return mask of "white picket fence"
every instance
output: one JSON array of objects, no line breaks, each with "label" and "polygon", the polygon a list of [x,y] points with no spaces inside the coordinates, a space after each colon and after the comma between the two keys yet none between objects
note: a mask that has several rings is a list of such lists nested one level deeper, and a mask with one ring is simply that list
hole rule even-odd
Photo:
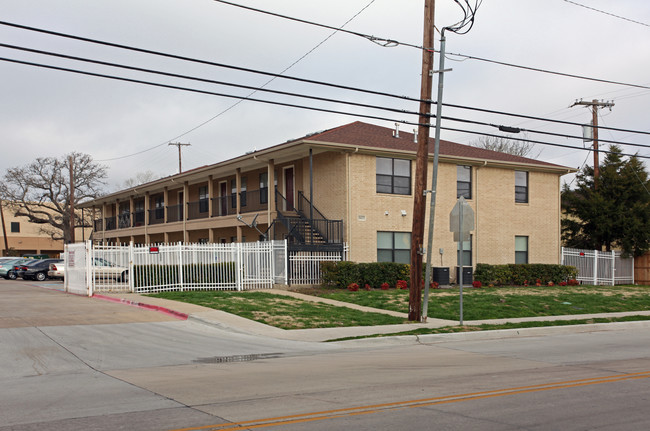
[{"label": "white picket fence", "polygon": [[561,264],[573,266],[578,269],[578,275],[577,280],[583,283],[597,285],[634,284],[634,260],[632,257],[626,258],[621,257],[621,252],[615,251],[605,252],[594,250],[588,250],[565,248],[563,247],[561,253]]},{"label": "white picket fence", "polygon": [[324,251],[326,252],[302,251],[289,252],[289,284],[294,285],[316,285],[321,283],[322,277],[320,267],[320,263],[324,261],[338,261],[347,260],[348,248],[347,244],[345,244],[342,252]]},{"label": "white picket fence", "polygon": [[65,245],[66,269],[65,285],[67,291],[91,296],[95,293],[120,292],[149,293],[164,291],[201,289],[234,290],[270,289],[275,285],[300,284],[321,284],[320,261],[339,261],[346,258],[347,246],[343,252],[296,252],[288,253],[286,241],[272,241],[249,243],[209,244],[176,244],[124,245],[93,244],[89,242]]}]

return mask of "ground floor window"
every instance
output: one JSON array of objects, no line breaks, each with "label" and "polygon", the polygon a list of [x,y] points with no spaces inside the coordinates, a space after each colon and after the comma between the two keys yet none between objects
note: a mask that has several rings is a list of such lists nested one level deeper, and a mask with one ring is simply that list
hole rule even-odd
[{"label": "ground floor window", "polygon": [[[472,247],[471,234],[469,241],[463,241],[462,245],[463,247],[462,266],[467,267],[472,267]],[[461,262],[460,249],[460,244],[461,243],[457,242],[457,262]]]},{"label": "ground floor window", "polygon": [[409,232],[377,232],[377,262],[383,262],[410,263],[411,233]]},{"label": "ground floor window", "polygon": [[525,264],[529,263],[529,251],[528,236],[515,236],[515,264]]}]

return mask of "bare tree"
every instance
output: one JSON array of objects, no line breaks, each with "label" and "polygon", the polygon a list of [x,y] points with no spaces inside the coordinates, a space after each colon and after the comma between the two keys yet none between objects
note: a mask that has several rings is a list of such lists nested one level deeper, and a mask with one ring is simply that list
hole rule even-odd
[{"label": "bare tree", "polygon": [[122,188],[125,189],[130,188],[153,181],[159,178],[153,171],[149,170],[142,172],[138,172],[135,176],[124,181]]},{"label": "bare tree", "polygon": [[[478,140],[471,143],[472,146],[485,149],[509,154],[524,157],[535,158],[539,157],[541,151],[531,154],[535,148],[535,144],[514,138],[487,136],[481,136]],[[524,136],[524,140],[528,137]]]},{"label": "bare tree", "polygon": [[[107,175],[107,167],[94,163],[90,155],[74,152],[58,159],[53,157],[38,158],[27,166],[12,168],[8,169],[0,186],[0,197],[6,201],[8,206],[16,216],[26,217],[30,222],[41,225],[41,231],[50,235],[52,239],[68,242],[71,238],[70,229],[70,183],[69,166],[72,159],[74,183],[74,200],[75,206],[83,201],[98,197],[101,193],[101,188]],[[84,225],[79,212],[75,212],[75,227],[80,227]]]}]

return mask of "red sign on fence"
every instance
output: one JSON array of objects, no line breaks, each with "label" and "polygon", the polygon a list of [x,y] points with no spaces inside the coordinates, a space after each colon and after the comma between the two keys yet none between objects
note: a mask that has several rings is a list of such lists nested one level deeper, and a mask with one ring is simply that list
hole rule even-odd
[{"label": "red sign on fence", "polygon": [[153,246],[149,247],[149,253],[152,254],[158,254],[159,252],[159,247],[157,246]]}]

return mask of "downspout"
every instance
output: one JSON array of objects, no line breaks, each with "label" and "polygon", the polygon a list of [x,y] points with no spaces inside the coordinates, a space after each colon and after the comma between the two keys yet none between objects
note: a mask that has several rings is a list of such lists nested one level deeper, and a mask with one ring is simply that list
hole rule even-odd
[{"label": "downspout", "polygon": [[[346,238],[349,246],[351,242],[352,230],[351,202],[350,173],[351,169],[350,162],[350,152],[346,152],[346,190],[347,198],[346,196],[347,216],[347,233]],[[353,153],[357,153],[360,148],[356,147]],[[348,254],[347,259],[351,258]]]}]

